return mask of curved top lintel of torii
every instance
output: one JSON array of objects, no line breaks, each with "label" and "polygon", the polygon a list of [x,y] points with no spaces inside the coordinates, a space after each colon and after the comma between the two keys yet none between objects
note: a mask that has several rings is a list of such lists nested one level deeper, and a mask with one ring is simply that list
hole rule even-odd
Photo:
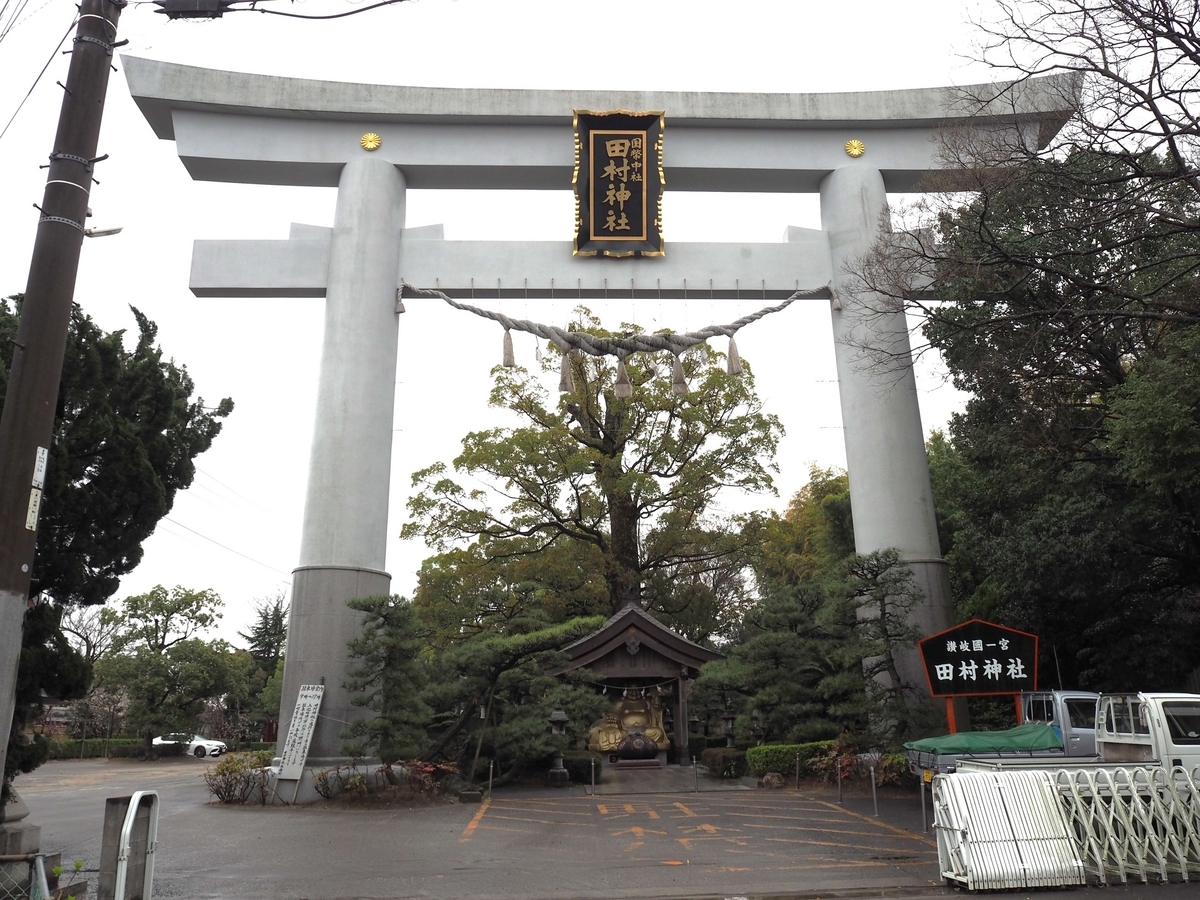
[{"label": "curved top lintel of torii", "polygon": [[[370,151],[402,168],[409,188],[569,189],[574,160],[571,124],[574,109],[663,110],[668,118],[664,154],[669,189],[694,191],[813,192],[831,170],[848,165],[863,165],[882,171],[888,191],[913,191],[925,174],[946,169],[938,136],[945,127],[967,125],[982,130],[1019,135],[1025,145],[1044,146],[1072,115],[1078,103],[1079,82],[1068,75],[969,86],[814,94],[482,89],[460,89],[361,84],[228,72],[124,56],[122,62],[132,95],[160,140],[176,140],[179,154],[194,179],[224,182],[335,186],[343,164]],[[358,140],[368,130],[383,137],[378,150],[365,151]],[[852,138],[863,142],[867,151],[855,160],[846,155],[845,143]]]}]

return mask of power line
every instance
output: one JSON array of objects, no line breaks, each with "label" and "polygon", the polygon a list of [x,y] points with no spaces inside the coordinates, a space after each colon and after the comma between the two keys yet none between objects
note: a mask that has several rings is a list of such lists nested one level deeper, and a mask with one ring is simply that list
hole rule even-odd
[{"label": "power line", "polygon": [[364,7],[336,14],[326,15],[307,15],[291,13],[253,7],[246,9],[233,8],[227,11],[233,12],[240,11],[254,12],[294,18],[324,20],[346,17],[378,8],[403,2],[408,0],[380,0],[382,1]]},{"label": "power line", "polygon": [[1,140],[5,134],[46,71],[65,41],[77,24],[78,19],[74,18],[70,25],[58,43],[47,62],[35,80],[8,122],[0,133]]},{"label": "power line", "polygon": [[263,567],[290,578],[290,573],[285,572],[251,557],[225,545],[173,519],[169,516],[164,516],[165,520],[198,536],[207,541],[225,550]]}]

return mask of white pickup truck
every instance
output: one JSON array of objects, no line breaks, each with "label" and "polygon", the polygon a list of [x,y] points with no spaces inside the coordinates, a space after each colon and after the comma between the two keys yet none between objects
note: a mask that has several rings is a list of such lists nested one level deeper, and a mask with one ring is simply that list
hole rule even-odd
[{"label": "white pickup truck", "polygon": [[984,758],[964,757],[958,760],[957,772],[974,771],[1105,768],[1181,768],[1190,774],[1200,766],[1200,695],[1177,693],[1140,693],[1136,694],[1103,694],[1098,697],[1095,708],[1095,754],[1089,758],[1071,757]]},{"label": "white pickup truck", "polygon": [[1091,758],[1097,754],[1095,720],[1099,694],[1080,691],[1025,692],[1021,696],[1022,725],[1008,731],[990,732],[968,732],[926,739],[905,744],[910,770],[916,775],[947,774],[955,771],[961,761],[968,759],[1008,759],[1061,761],[1067,758]]}]

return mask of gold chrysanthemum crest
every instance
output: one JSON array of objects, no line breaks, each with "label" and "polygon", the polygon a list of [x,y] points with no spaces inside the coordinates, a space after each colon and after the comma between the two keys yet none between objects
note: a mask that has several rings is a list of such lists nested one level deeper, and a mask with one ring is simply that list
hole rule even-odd
[{"label": "gold chrysanthemum crest", "polygon": [[844,148],[847,155],[856,159],[864,155],[866,148],[864,143],[858,139],[850,139],[845,143]]},{"label": "gold chrysanthemum crest", "polygon": [[378,134],[373,132],[369,132],[361,136],[360,143],[363,148],[368,151],[373,151],[379,148],[382,143],[382,137]]}]

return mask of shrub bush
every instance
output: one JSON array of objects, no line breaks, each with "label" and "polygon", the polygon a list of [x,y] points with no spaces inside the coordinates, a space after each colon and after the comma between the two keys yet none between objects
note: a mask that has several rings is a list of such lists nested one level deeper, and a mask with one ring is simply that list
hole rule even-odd
[{"label": "shrub bush", "polygon": [[244,804],[255,798],[265,805],[267,776],[264,766],[270,763],[269,755],[264,761],[264,752],[229,753],[219,760],[215,767],[203,774],[206,785],[219,802],[229,804],[240,803]]},{"label": "shrub bush", "polygon": [[720,747],[705,749],[701,755],[701,761],[708,769],[710,774],[723,778],[739,778],[746,774],[747,770],[746,752],[732,748]]},{"label": "shrub bush", "polygon": [[273,755],[276,748],[276,742],[241,742],[237,748],[239,752],[251,752],[270,751]]},{"label": "shrub bush", "polygon": [[571,782],[582,784],[590,784],[592,776],[592,761],[595,760],[595,772],[597,781],[600,780],[602,768],[602,756],[598,752],[586,751],[565,751],[563,764],[569,774]]},{"label": "shrub bush", "polygon": [[777,772],[786,776],[795,772],[796,756],[800,756],[800,771],[802,775],[812,774],[811,763],[814,758],[825,753],[834,743],[833,739],[801,744],[770,744],[750,748],[745,752],[749,769],[756,776],[761,777],[769,772]]}]

